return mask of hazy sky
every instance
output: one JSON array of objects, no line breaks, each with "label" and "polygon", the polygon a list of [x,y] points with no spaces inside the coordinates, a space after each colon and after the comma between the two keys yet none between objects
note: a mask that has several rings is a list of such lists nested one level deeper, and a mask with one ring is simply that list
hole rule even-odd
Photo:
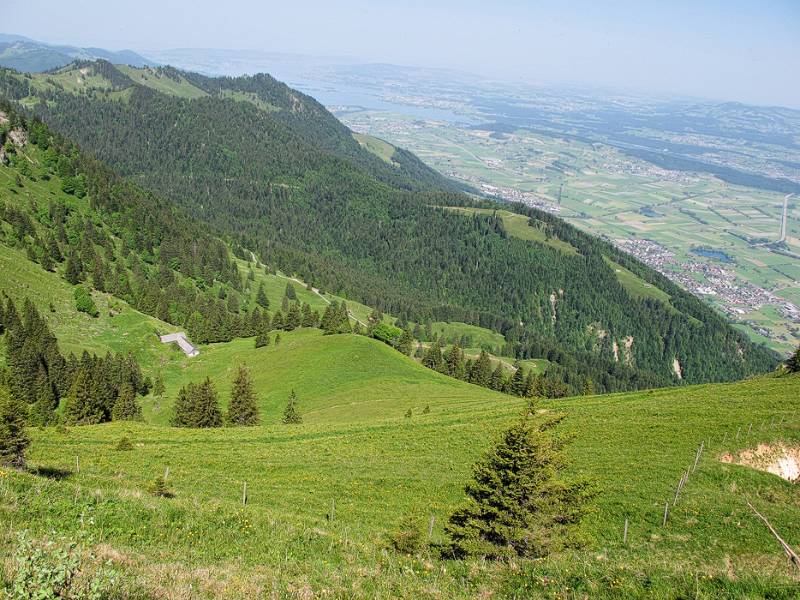
[{"label": "hazy sky", "polygon": [[329,0],[191,0],[0,0],[0,30],[50,42],[144,51],[181,47],[253,49],[319,55],[347,56],[372,62],[451,67],[504,78],[517,77],[532,81],[620,87],[800,107],[800,0]]}]

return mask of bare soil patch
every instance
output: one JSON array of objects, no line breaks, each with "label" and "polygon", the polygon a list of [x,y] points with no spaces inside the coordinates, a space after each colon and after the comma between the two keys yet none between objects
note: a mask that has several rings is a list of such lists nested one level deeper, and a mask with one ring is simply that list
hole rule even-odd
[{"label": "bare soil patch", "polygon": [[720,457],[721,462],[737,464],[768,472],[794,483],[800,483],[800,447],[780,444],[760,444],[756,448],[741,451],[736,455],[726,453]]}]

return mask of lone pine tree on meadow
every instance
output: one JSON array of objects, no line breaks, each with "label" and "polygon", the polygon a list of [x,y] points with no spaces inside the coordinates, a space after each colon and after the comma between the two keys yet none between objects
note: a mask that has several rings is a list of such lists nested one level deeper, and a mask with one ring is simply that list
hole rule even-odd
[{"label": "lone pine tree on meadow", "polygon": [[286,407],[284,411],[282,422],[285,424],[298,424],[302,423],[302,418],[297,409],[297,398],[294,390],[292,390]]},{"label": "lone pine tree on meadow", "polygon": [[583,515],[585,502],[590,496],[588,485],[584,480],[571,482],[562,478],[567,462],[562,451],[569,438],[555,435],[553,430],[562,421],[563,415],[538,421],[534,416],[534,406],[532,402],[517,423],[504,432],[498,443],[481,458],[473,468],[473,479],[465,488],[467,499],[465,504],[451,515],[445,529],[450,538],[450,551],[455,557],[482,556],[493,559],[516,556],[537,558],[567,547],[572,543],[572,531]]},{"label": "lone pine tree on meadow", "polygon": [[245,365],[240,365],[235,379],[233,383],[233,387],[227,415],[227,424],[235,426],[251,426],[258,425],[260,419],[251,377],[249,370]]},{"label": "lone pine tree on meadow", "polygon": [[4,383],[0,382],[0,464],[20,469],[25,467],[25,452],[30,442],[25,430],[27,407],[25,403],[15,398],[11,391]]}]

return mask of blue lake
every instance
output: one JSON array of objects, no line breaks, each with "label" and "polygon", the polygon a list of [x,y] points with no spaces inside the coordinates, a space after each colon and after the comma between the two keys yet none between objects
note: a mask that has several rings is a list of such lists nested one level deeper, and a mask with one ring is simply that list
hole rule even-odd
[{"label": "blue lake", "polygon": [[694,248],[690,251],[696,255],[721,261],[721,262],[730,263],[734,262],[732,258],[724,252],[719,250],[704,248]]}]

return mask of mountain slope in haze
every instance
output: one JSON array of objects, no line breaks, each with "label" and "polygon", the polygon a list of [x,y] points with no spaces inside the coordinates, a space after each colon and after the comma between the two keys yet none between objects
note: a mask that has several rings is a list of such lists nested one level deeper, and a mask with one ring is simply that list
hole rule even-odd
[{"label": "mountain slope in haze", "polygon": [[[598,392],[678,383],[734,379],[771,369],[777,362],[774,354],[749,342],[707,306],[630,257],[548,215],[519,206],[511,208],[529,219],[532,236],[508,236],[503,219],[490,214],[459,215],[449,207],[475,204],[473,199],[453,191],[427,168],[419,177],[411,167],[396,167],[360,146],[348,130],[314,100],[266,76],[212,79],[171,69],[139,70],[99,62],[74,65],[53,73],[28,77],[9,71],[0,71],[0,91],[20,103],[140,184],[163,194],[242,247],[255,250],[262,260],[313,283],[397,315],[404,321],[455,320],[485,326],[504,334],[517,358],[546,358],[558,366],[554,372],[574,394],[590,381]],[[620,265],[670,298],[640,297],[627,291],[610,264]],[[548,241],[555,238],[574,250],[567,252]]]},{"label": "mountain slope in haze", "polygon": [[0,34],[0,66],[31,72],[42,72],[62,67],[76,60],[92,60],[101,59],[116,63],[138,66],[153,66],[155,63],[130,50],[111,51],[100,48],[84,48],[65,45],[53,45],[37,41],[21,36],[5,34]]}]

